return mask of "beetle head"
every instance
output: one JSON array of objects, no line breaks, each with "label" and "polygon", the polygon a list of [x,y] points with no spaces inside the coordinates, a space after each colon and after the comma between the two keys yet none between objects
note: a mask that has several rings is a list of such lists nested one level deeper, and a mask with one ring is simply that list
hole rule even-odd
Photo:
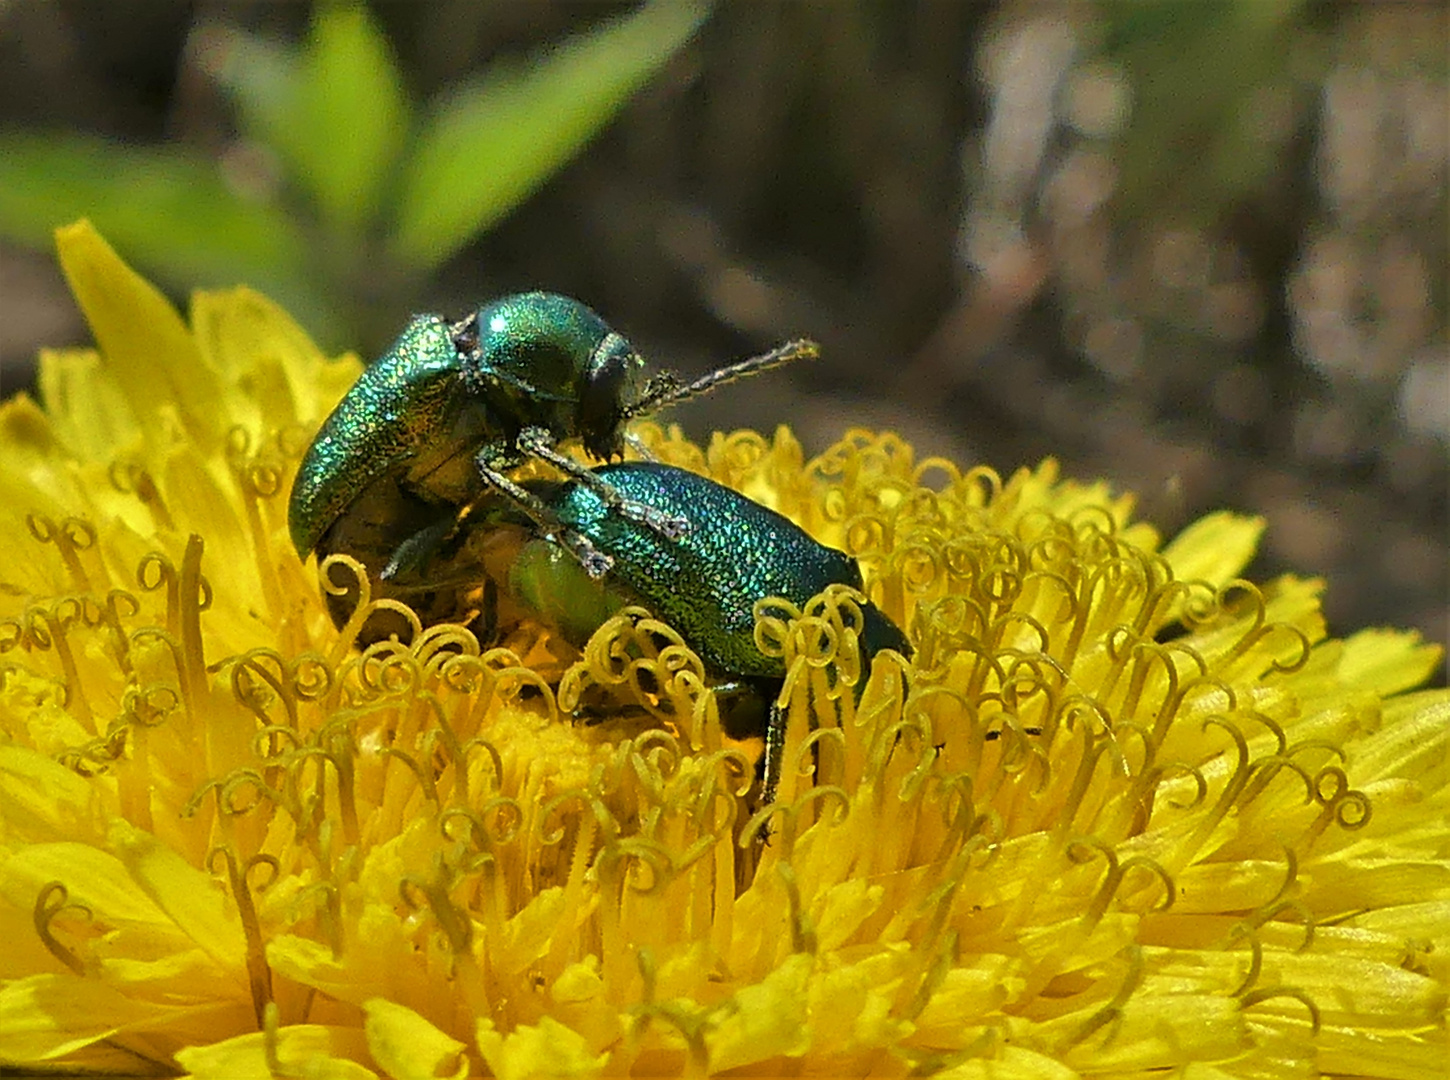
[{"label": "beetle head", "polygon": [[624,425],[630,415],[630,405],[640,397],[643,385],[644,361],[624,337],[611,331],[604,336],[592,354],[581,385],[575,420],[575,430],[589,453],[596,458],[607,459],[618,456],[622,451]]}]

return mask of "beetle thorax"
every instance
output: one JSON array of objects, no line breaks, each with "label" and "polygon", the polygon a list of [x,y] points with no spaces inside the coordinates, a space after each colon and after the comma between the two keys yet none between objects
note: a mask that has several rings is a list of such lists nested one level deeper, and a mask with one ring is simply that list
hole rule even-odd
[{"label": "beetle thorax", "polygon": [[584,374],[576,348],[544,336],[490,333],[481,327],[479,347],[462,359],[461,376],[469,395],[485,404],[498,427],[512,433],[525,426],[544,426],[562,437],[570,433],[577,401],[583,390]]}]

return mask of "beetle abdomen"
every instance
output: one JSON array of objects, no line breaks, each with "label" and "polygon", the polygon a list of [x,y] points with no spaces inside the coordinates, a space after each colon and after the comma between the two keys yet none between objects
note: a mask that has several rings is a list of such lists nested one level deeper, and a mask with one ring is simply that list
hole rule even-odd
[{"label": "beetle abdomen", "polygon": [[438,315],[415,316],[388,352],[368,368],[328,417],[300,464],[289,502],[289,528],[295,548],[303,559],[314,550],[319,540],[362,491],[434,441],[457,393],[458,357],[449,334],[449,325]]}]

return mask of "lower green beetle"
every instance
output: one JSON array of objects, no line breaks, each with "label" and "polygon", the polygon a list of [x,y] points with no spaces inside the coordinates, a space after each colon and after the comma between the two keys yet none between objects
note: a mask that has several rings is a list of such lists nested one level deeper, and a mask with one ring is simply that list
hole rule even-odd
[{"label": "lower green beetle", "polygon": [[[634,603],[673,625],[699,657],[718,686],[754,698],[749,707],[733,709],[726,731],[736,738],[764,736],[766,748],[762,766],[761,805],[772,802],[780,776],[785,720],[774,703],[786,674],[781,659],[762,654],[755,642],[755,602],[777,596],[801,607],[832,584],[864,589],[857,560],[820,543],[786,517],[706,477],[661,463],[629,462],[601,466],[592,471],[623,496],[666,514],[688,515],[694,526],[686,536],[672,539],[613,509],[590,485],[574,482],[535,485],[533,489],[563,525],[577,531],[613,560],[610,573],[595,580],[555,539],[532,532],[512,508],[498,502],[424,524],[397,546],[381,581],[384,591],[420,602],[425,620],[448,615],[464,589],[474,592],[485,578],[511,613],[537,619],[580,647],[607,617]],[[912,650],[903,632],[870,601],[862,601],[859,640],[864,665],[885,648],[909,657]],[[492,611],[481,622],[495,621]]]}]

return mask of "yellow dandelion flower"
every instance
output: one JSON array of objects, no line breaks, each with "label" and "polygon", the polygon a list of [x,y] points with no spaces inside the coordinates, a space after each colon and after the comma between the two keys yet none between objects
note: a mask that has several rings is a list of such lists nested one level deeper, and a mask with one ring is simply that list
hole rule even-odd
[{"label": "yellow dandelion flower", "polygon": [[[771,1075],[1444,1077],[1450,948],[1450,691],[1413,691],[1433,670],[1439,651],[1397,631],[1327,639],[1312,580],[1239,581],[1263,523],[1216,513],[1166,544],[1105,487],[1060,481],[1051,463],[1010,477],[916,457],[898,438],[857,432],[809,463],[789,434],[717,436],[703,451],[656,427],[641,432],[656,453],[766,502],[862,561],[871,598],[911,634],[916,654],[856,661],[852,597],[835,592],[758,630],[787,663],[788,767],[777,806],[753,815],[746,801],[752,750],[726,741],[699,662],[639,612],[611,619],[577,660],[524,633],[491,650],[447,625],[358,652],[328,619],[313,565],[300,564],[287,539],[285,493],[311,431],[361,370],[356,359],[326,360],[281,310],[247,289],[196,294],[188,325],[84,223],[59,232],[60,257],[98,348],[42,354],[39,403],[17,396],[0,413],[0,1065],[228,1077]],[[597,724],[571,722],[573,704],[596,687],[635,704]]]}]

